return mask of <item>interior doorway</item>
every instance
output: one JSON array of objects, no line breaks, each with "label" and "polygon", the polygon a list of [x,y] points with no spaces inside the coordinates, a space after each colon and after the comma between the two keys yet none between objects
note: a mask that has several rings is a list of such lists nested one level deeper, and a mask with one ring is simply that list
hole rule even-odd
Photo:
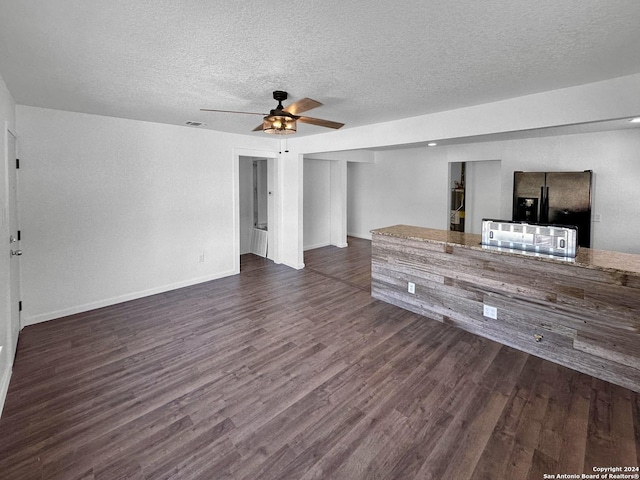
[{"label": "interior doorway", "polygon": [[480,234],[482,230],[482,218],[499,219],[501,214],[501,160],[481,160],[479,161],[455,162],[449,163],[450,193],[449,205],[450,219],[450,229],[463,232]]},{"label": "interior doorway", "polygon": [[247,157],[241,156],[239,162],[239,203],[240,255],[250,253],[264,257],[269,257],[269,159],[265,158]]},{"label": "interior doorway", "polygon": [[465,180],[466,166],[465,162],[455,162],[450,164],[449,186],[451,193],[449,211],[450,209],[449,228],[452,231],[456,231],[465,232]]}]

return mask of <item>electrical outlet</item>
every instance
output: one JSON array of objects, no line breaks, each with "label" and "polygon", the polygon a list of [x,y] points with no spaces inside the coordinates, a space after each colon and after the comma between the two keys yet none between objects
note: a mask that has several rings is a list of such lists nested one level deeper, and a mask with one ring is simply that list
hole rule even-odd
[{"label": "electrical outlet", "polygon": [[408,282],[408,293],[415,294],[415,283],[412,282]]},{"label": "electrical outlet", "polygon": [[198,262],[200,263],[204,263],[205,259],[204,261],[204,253],[202,253],[199,255],[199,259]]},{"label": "electrical outlet", "polygon": [[497,319],[497,308],[492,306],[484,305],[483,306],[483,315],[486,317],[493,319]]},{"label": "electrical outlet", "polygon": [[602,214],[600,213],[595,213],[593,216],[593,222],[601,222],[602,220]]}]

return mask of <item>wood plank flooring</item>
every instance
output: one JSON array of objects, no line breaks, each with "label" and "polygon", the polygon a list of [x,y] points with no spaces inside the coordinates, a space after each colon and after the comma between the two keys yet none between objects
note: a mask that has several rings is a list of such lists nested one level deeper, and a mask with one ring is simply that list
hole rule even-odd
[{"label": "wood plank flooring", "polygon": [[296,271],[250,255],[241,258],[242,274],[29,327],[22,331],[8,396],[0,424],[0,477],[4,479],[89,480],[140,479],[368,479],[524,479],[542,479],[544,474],[593,474],[593,467],[637,466],[640,453],[640,395],[633,392],[370,298],[370,242],[350,237],[347,249],[328,247],[305,252],[306,269]]}]

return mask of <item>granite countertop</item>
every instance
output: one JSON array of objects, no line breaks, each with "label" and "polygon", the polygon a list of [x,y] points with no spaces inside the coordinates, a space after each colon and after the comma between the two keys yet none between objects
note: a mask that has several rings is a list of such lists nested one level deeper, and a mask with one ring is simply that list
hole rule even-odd
[{"label": "granite countertop", "polygon": [[613,271],[636,276],[640,276],[640,254],[632,254],[579,247],[577,256],[573,259],[566,259],[549,255],[527,255],[528,252],[511,251],[504,249],[499,250],[492,247],[485,247],[481,245],[481,235],[405,225],[396,225],[374,230],[370,233],[432,243],[445,244],[465,248],[480,250],[490,250],[496,253],[517,256],[526,256],[535,260],[574,265],[588,268]]}]

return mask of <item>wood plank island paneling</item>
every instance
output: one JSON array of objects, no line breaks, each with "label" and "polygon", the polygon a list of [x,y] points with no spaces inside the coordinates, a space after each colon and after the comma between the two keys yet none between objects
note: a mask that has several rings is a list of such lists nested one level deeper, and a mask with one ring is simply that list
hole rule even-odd
[{"label": "wood plank island paneling", "polygon": [[[488,338],[554,362],[640,392],[640,255],[580,249],[577,258],[570,261],[490,250],[482,247],[480,235],[399,225],[372,231],[372,297]],[[497,308],[497,320],[483,316],[483,304]],[[415,294],[408,293],[408,282],[415,283]]]}]

